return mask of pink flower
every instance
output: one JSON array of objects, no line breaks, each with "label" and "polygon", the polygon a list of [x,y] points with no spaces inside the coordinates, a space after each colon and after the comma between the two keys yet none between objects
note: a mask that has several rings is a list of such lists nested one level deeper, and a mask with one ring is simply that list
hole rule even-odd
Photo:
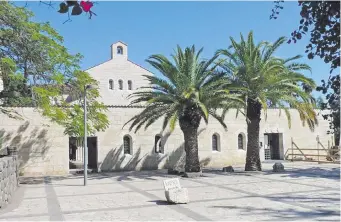
[{"label": "pink flower", "polygon": [[81,1],[81,3],[80,4],[83,10],[83,11],[88,12],[90,11],[92,6],[93,6],[93,3],[89,1],[85,2],[86,1]]}]

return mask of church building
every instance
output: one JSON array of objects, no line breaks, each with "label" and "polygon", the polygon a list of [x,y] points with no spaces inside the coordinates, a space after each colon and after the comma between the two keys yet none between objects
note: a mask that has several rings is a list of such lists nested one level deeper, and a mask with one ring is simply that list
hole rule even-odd
[{"label": "church building", "polygon": [[[142,111],[143,107],[129,107],[128,95],[149,82],[142,75],[154,75],[150,71],[128,59],[128,45],[120,41],[111,46],[111,58],[107,61],[86,70],[91,76],[99,82],[100,99],[108,108],[109,128],[104,132],[99,132],[88,138],[89,168],[99,171],[150,170],[168,168],[184,164],[183,135],[178,123],[175,130],[171,133],[162,131],[162,119],[156,122],[146,130],[142,129],[136,133],[129,131],[129,126],[122,127],[132,117]],[[35,108],[24,107],[26,108],[15,108],[25,119],[21,121],[8,118],[5,114],[0,114],[0,134],[2,147],[15,146],[19,149],[22,175],[67,175],[70,169],[80,167],[83,160],[82,144],[78,144],[75,139],[64,134],[62,127],[52,123],[40,115]],[[304,149],[316,149],[318,142],[326,148],[332,139],[327,133],[329,124],[318,114],[319,124],[312,133],[307,126],[303,126],[297,110],[290,110],[292,125],[289,130],[288,121],[285,114],[276,109],[268,109],[266,119],[263,111],[260,127],[260,141],[259,145],[261,160],[280,160],[298,158],[299,152],[288,151],[294,146]],[[245,117],[241,114],[236,117],[236,111],[231,110],[226,116],[225,120],[227,127],[226,131],[215,119],[210,118],[207,125],[202,121],[198,132],[199,156],[202,166],[209,168],[221,168],[226,166],[245,163],[247,138],[247,127]]]}]

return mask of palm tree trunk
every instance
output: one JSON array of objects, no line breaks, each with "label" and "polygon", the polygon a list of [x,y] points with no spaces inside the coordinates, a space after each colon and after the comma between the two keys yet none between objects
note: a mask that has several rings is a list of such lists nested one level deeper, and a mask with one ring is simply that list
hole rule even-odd
[{"label": "palm tree trunk", "polygon": [[247,146],[247,151],[246,158],[245,171],[261,171],[261,165],[259,151],[259,136],[261,108],[261,104],[258,102],[248,98],[247,103],[247,117],[249,120],[247,124],[247,139],[248,137]]},{"label": "palm tree trunk", "polygon": [[182,129],[184,136],[185,145],[186,159],[185,171],[188,172],[199,172],[201,171],[198,153],[198,128],[192,127],[187,127],[186,129]]},{"label": "palm tree trunk", "polygon": [[185,145],[186,159],[185,171],[188,172],[199,172],[201,171],[198,153],[198,129],[200,124],[201,116],[198,110],[195,106],[191,105],[189,105],[185,110],[183,115],[179,118],[180,127],[183,132],[184,136]]}]

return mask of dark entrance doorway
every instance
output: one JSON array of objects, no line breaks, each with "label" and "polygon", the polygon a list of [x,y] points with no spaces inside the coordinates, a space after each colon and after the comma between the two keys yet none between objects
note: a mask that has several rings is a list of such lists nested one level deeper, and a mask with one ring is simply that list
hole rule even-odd
[{"label": "dark entrance doorway", "polygon": [[[84,149],[83,138],[71,137],[69,137],[69,168],[72,169],[83,169],[84,159]],[[88,168],[97,170],[98,148],[98,144],[97,137],[88,137],[87,139],[88,155]]]},{"label": "dark entrance doorway", "polygon": [[88,168],[91,169],[96,169],[97,171],[97,162],[98,156],[97,141],[97,137],[89,137],[87,138],[88,152]]},{"label": "dark entrance doorway", "polygon": [[283,134],[281,133],[266,133],[265,135],[264,133],[265,155],[265,160],[282,160],[283,158]]}]

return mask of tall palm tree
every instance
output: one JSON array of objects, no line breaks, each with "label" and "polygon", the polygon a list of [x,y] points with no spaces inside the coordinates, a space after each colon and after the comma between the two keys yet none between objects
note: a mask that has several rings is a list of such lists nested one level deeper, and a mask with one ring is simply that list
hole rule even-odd
[{"label": "tall palm tree", "polygon": [[129,98],[133,98],[131,105],[135,104],[145,104],[145,109],[126,123],[131,123],[130,130],[135,127],[135,133],[145,124],[145,129],[163,116],[163,130],[169,125],[171,131],[173,131],[178,120],[184,136],[186,157],[185,172],[201,172],[198,154],[198,128],[202,119],[207,123],[210,115],[220,122],[225,129],[224,116],[219,115],[217,109],[221,109],[225,110],[231,107],[237,106],[244,102],[235,95],[228,94],[226,90],[222,88],[222,84],[228,80],[223,73],[217,73],[216,69],[218,65],[214,63],[217,57],[217,55],[208,60],[199,59],[203,48],[196,52],[195,47],[187,47],[184,51],[178,46],[175,55],[172,55],[173,63],[162,55],[152,55],[146,61],[160,72],[161,77],[151,76],[145,75],[151,85],[142,88],[136,92],[131,94]]},{"label": "tall palm tree", "polygon": [[294,62],[302,56],[296,56],[286,59],[281,59],[273,56],[277,49],[286,41],[284,37],[281,37],[272,44],[268,42],[261,42],[255,45],[252,32],[250,32],[246,41],[241,34],[239,44],[231,37],[231,46],[227,49],[218,50],[216,55],[223,55],[225,58],[221,66],[232,83],[227,85],[236,86],[240,88],[237,92],[243,95],[246,104],[247,136],[247,151],[245,169],[247,171],[261,171],[261,165],[259,153],[259,132],[262,108],[266,112],[268,106],[275,107],[283,110],[288,118],[289,128],[291,120],[289,108],[296,109],[299,113],[303,124],[307,123],[312,130],[317,123],[316,116],[312,102],[314,101],[309,92],[299,86],[303,84],[307,87],[315,88],[315,84],[313,80],[304,76],[299,72],[311,69],[308,65],[296,62]]}]

